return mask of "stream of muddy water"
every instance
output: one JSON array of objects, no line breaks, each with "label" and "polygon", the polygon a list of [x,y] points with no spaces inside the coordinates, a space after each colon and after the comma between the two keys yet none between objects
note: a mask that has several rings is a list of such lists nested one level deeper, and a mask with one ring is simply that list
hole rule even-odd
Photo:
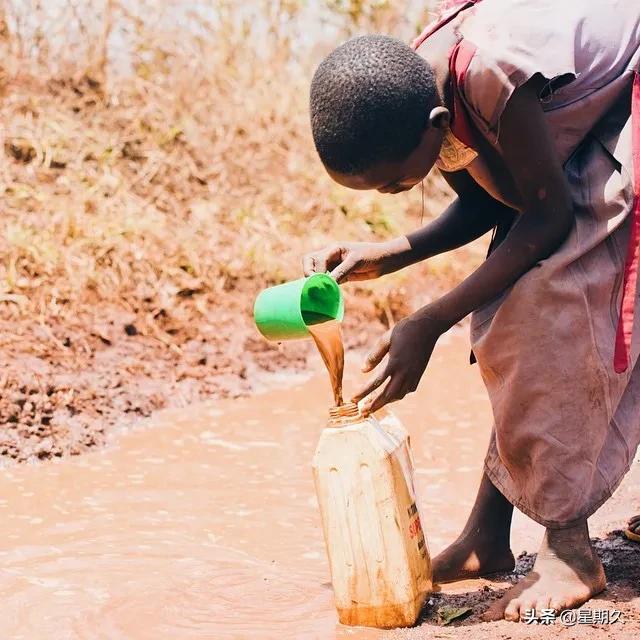
[{"label": "stream of muddy water", "polygon": [[[210,403],[160,414],[150,426],[122,436],[111,447],[75,459],[0,470],[0,638],[19,640],[114,639],[157,640],[161,638],[227,640],[369,638],[385,637],[382,631],[344,628],[337,625],[310,464],[320,431],[325,425],[331,390],[319,367],[317,377],[246,399]],[[468,366],[468,340],[463,334],[443,337],[418,391],[393,408],[410,431],[415,459],[418,500],[431,552],[441,549],[460,530],[473,499],[490,430],[490,411],[476,367]],[[347,362],[347,380],[354,382],[359,361]]]},{"label": "stream of muddy water", "polygon": [[344,369],[344,350],[340,322],[336,320],[331,320],[318,324],[308,326],[309,331],[314,341],[327,370],[332,390],[335,406],[339,406],[343,404],[343,394],[342,389]]}]

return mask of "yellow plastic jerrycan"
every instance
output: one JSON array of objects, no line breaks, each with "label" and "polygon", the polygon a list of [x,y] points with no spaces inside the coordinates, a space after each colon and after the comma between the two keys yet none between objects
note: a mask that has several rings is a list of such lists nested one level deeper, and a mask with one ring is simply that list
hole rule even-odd
[{"label": "yellow plastic jerrycan", "polygon": [[340,623],[384,628],[403,627],[415,624],[425,600],[432,590],[431,561],[415,500],[412,459],[408,434],[399,421],[389,412],[378,419],[372,416],[363,419],[354,403],[331,408],[329,424],[322,432],[313,460],[313,472],[330,566],[335,603]]}]

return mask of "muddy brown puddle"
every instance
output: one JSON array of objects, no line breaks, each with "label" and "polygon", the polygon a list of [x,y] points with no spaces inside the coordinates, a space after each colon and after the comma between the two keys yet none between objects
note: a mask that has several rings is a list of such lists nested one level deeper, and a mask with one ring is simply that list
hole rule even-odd
[{"label": "muddy brown puddle", "polygon": [[[331,400],[331,390],[318,358],[318,375],[302,384],[240,400],[215,402],[159,414],[153,425],[122,436],[111,448],[60,462],[0,470],[0,637],[14,640],[206,638],[220,640],[380,638],[384,631],[341,628],[336,621],[311,470],[312,455]],[[419,504],[431,553],[438,551],[459,532],[474,497],[490,427],[490,411],[476,367],[468,366],[468,338],[460,334],[443,338],[418,393],[408,397],[394,409],[411,433]],[[360,362],[348,359],[344,394],[354,391],[353,372]]]}]

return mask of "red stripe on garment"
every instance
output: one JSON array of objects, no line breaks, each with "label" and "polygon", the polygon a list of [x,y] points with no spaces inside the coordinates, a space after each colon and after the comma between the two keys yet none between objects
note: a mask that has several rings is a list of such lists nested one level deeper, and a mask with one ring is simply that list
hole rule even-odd
[{"label": "red stripe on garment", "polygon": [[[459,88],[463,85],[467,69],[476,51],[475,45],[463,39],[449,50],[449,64],[451,91],[453,99],[450,128],[454,135],[467,146],[473,148],[473,129],[460,95]],[[427,26],[420,35],[412,42],[412,47],[415,51],[431,35],[450,22],[462,11],[475,5],[482,0],[468,0],[464,2],[454,0],[454,4],[449,12],[445,14],[438,21]]]},{"label": "red stripe on garment", "polygon": [[450,126],[452,133],[462,142],[467,146],[473,148],[474,142],[473,126],[471,125],[467,111],[462,101],[459,88],[463,85],[468,67],[476,51],[476,46],[470,42],[463,39],[456,44],[451,50],[449,54],[449,60],[450,76],[452,85],[453,109]]},{"label": "red stripe on garment", "polygon": [[640,72],[635,72],[632,91],[631,111],[632,125],[632,165],[634,177],[634,200],[631,215],[631,228],[625,263],[621,304],[616,336],[614,359],[614,369],[618,374],[626,371],[629,365],[631,344],[635,312],[640,242]]}]

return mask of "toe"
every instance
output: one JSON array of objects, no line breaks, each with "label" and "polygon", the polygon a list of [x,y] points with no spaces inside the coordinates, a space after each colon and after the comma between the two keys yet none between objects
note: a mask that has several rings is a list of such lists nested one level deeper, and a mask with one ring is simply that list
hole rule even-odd
[{"label": "toe", "polygon": [[507,605],[504,611],[504,619],[515,622],[519,621],[520,617],[521,605],[521,601],[517,599],[512,599]]},{"label": "toe", "polygon": [[535,608],[538,616],[545,610],[552,609],[550,602],[550,597],[541,597],[535,604]]},{"label": "toe", "polygon": [[504,612],[506,603],[503,597],[501,599],[495,602],[483,613],[482,617],[483,621],[488,622],[496,621],[500,620],[504,618]]},{"label": "toe", "polygon": [[551,599],[549,607],[558,613],[562,611],[567,608],[567,604],[565,600],[560,598],[556,597]]}]

